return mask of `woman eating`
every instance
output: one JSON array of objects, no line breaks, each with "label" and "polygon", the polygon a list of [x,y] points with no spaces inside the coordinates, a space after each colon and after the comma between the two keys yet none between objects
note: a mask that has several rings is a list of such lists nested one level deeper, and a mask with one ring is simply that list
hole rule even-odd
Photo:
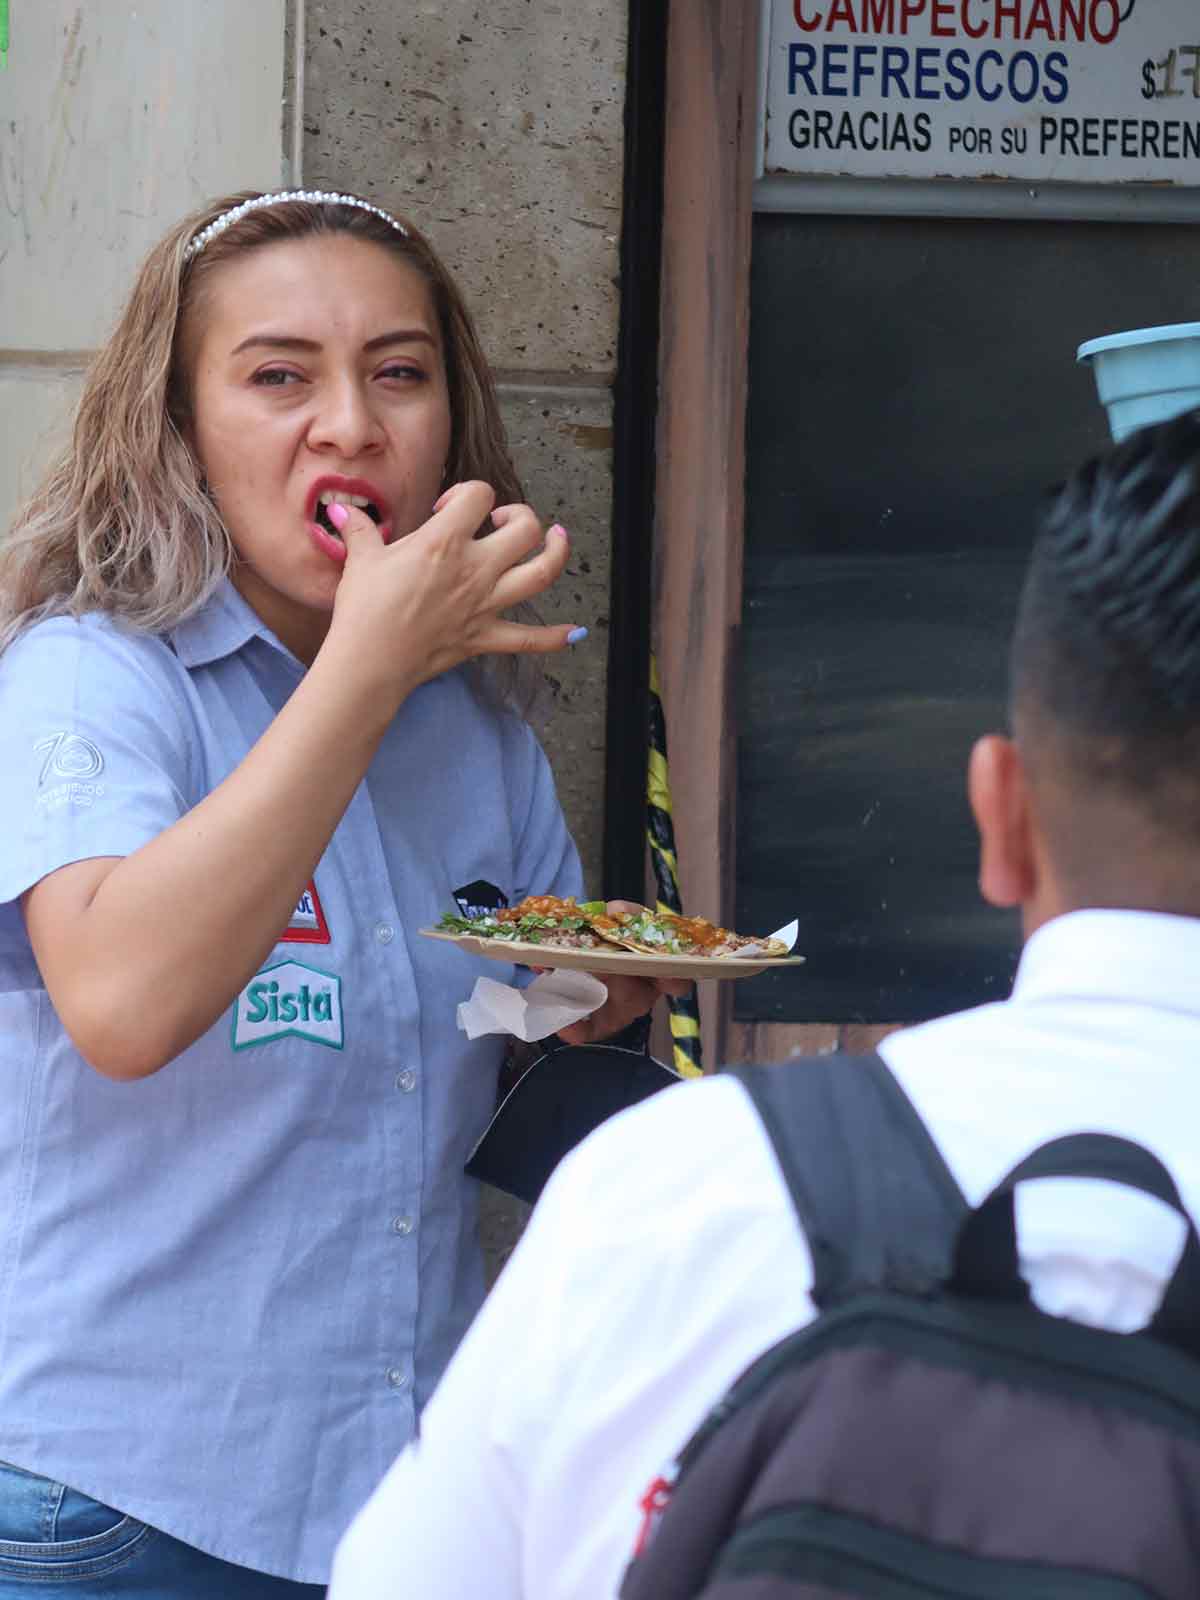
[{"label": "woman eating", "polygon": [[[475,1188],[461,1168],[493,1108],[502,1040],[467,1041],[454,1022],[477,969],[455,948],[414,935],[482,883],[513,904],[529,893],[579,894],[581,873],[543,754],[524,717],[538,656],[566,648],[587,630],[519,616],[565,569],[570,541],[525,504],[507,452],[490,377],[460,293],[415,227],[350,194],[231,195],[180,223],[151,252],[83,393],[72,438],[0,548],[0,1058],[7,1082],[0,1112],[0,1595],[275,1597],[322,1593],[336,1537],[398,1452],[483,1295]],[[626,977],[574,1037],[601,1037],[649,1009],[657,986]]]}]

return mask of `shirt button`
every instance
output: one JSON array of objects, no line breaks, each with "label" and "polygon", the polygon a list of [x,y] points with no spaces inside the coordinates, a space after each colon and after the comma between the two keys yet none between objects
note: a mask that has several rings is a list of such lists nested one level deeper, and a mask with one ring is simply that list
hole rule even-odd
[{"label": "shirt button", "polygon": [[397,1090],[403,1093],[411,1093],[416,1085],[416,1072],[410,1069],[405,1069],[396,1075],[395,1084]]},{"label": "shirt button", "polygon": [[391,1228],[394,1233],[405,1236],[412,1233],[414,1224],[410,1216],[403,1215],[392,1218]]},{"label": "shirt button", "polygon": [[394,927],[387,923],[380,923],[376,925],[375,932],[377,940],[382,944],[389,944],[394,939],[395,933]]},{"label": "shirt button", "polygon": [[388,1386],[395,1391],[403,1390],[406,1386],[408,1381],[406,1373],[400,1367],[389,1367],[386,1372],[385,1376]]}]

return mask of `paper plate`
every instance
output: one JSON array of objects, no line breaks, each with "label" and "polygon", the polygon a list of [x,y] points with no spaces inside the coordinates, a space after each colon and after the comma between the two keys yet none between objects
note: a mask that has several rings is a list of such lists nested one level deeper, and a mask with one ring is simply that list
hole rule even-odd
[{"label": "paper plate", "polygon": [[729,979],[748,977],[767,971],[803,964],[805,957],[694,957],[637,953],[612,947],[605,949],[571,949],[518,941],[498,940],[426,928],[418,930],[421,935],[455,944],[471,954],[512,964],[550,968],[572,968],[600,975],[617,974],[694,980]]}]

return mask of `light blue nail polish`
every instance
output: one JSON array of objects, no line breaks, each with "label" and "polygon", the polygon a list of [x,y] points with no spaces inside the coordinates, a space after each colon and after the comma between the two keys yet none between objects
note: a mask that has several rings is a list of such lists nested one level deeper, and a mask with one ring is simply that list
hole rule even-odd
[{"label": "light blue nail polish", "polygon": [[589,631],[587,627],[583,626],[579,626],[571,630],[567,637],[567,644],[573,645],[585,640],[588,636]]}]

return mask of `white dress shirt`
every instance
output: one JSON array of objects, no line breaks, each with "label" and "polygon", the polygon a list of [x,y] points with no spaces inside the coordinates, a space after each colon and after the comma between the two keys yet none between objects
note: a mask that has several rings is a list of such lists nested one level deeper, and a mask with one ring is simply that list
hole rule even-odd
[{"label": "white dress shirt", "polygon": [[[420,1440],[400,1456],[339,1547],[329,1600],[464,1600],[596,1600],[615,1595],[642,1521],[638,1501],[733,1379],[764,1349],[812,1317],[810,1257],[766,1135],[739,1083],[720,1077],[672,1088],[605,1125],[565,1161],[551,1181],[523,1239],[422,1417]],[[1141,1142],[1167,1163],[1193,1216],[1200,1213],[1200,919],[1107,911],[1074,913],[1041,928],[1025,949],[1011,999],[901,1032],[886,1040],[880,1051],[921,1114],[972,1205],[1037,1144],[1073,1131],[1109,1131]],[[1144,1324],[1179,1253],[1183,1225],[1161,1204],[1116,1186],[1055,1180],[1021,1188],[1018,1217],[1023,1268],[1045,1310],[1122,1330]]]}]

